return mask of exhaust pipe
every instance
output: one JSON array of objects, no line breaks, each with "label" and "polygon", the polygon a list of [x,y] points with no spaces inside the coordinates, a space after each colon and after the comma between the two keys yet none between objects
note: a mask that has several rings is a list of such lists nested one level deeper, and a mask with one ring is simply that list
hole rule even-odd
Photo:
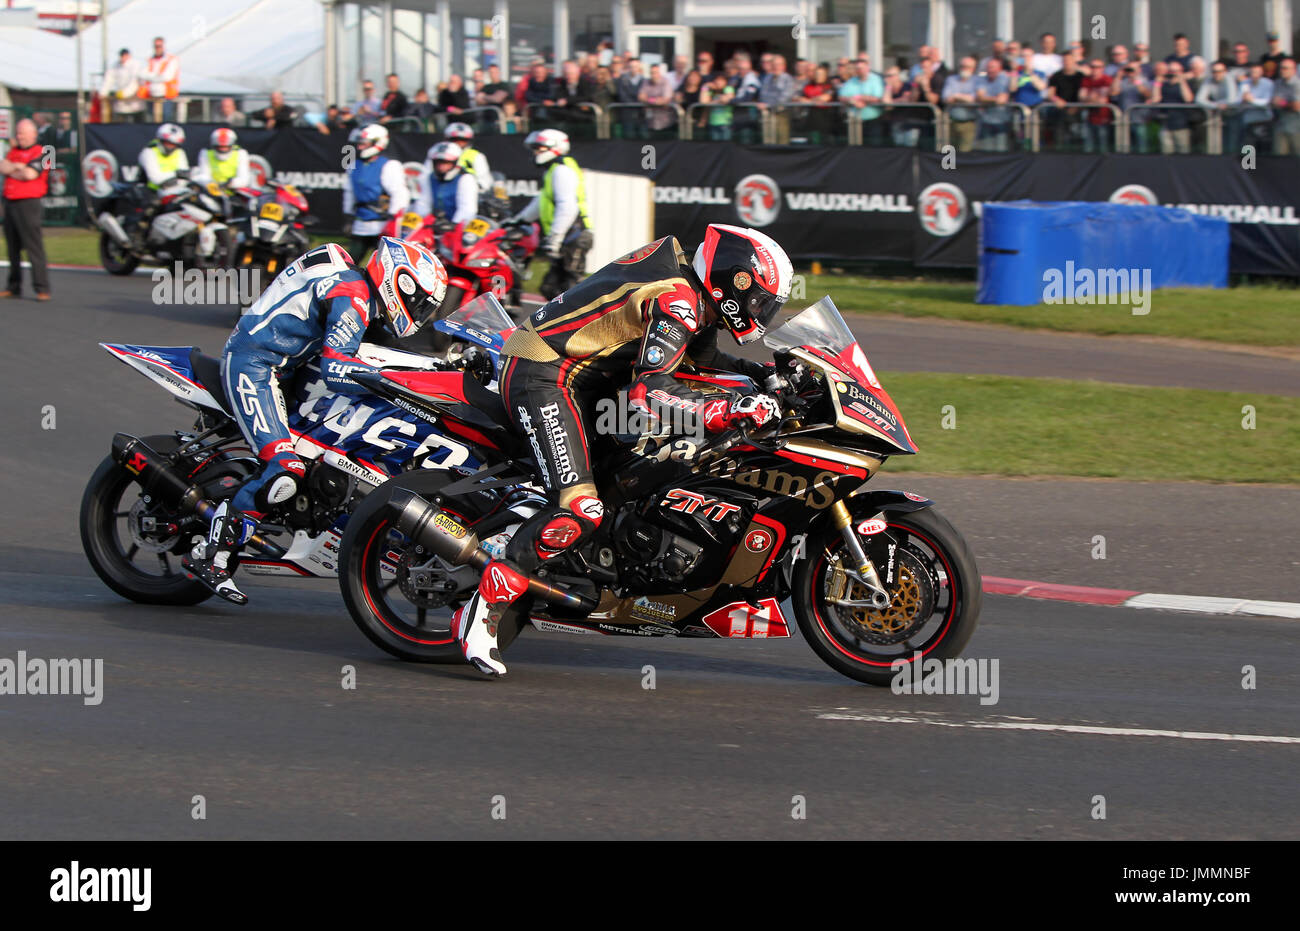
[{"label": "exhaust pipe", "polygon": [[[454,566],[467,565],[482,572],[494,558],[480,546],[477,535],[454,518],[407,489],[395,489],[390,499],[389,507],[395,516],[394,523],[397,529],[419,544]],[[592,600],[557,588],[531,576],[526,576],[528,583],[527,591],[547,603],[575,610],[593,610],[597,605]]]},{"label": "exhaust pipe", "polygon": [[111,236],[119,245],[126,247],[130,245],[130,240],[115,216],[105,210],[96,219],[97,225]]},{"label": "exhaust pipe", "polygon": [[[114,435],[111,451],[112,458],[137,477],[138,482],[145,493],[157,496],[170,508],[187,513],[195,513],[210,522],[218,506],[203,497],[201,491],[174,470],[166,459],[138,438],[122,433]],[[264,554],[278,559],[284,555],[284,549],[255,532],[247,542]]]}]

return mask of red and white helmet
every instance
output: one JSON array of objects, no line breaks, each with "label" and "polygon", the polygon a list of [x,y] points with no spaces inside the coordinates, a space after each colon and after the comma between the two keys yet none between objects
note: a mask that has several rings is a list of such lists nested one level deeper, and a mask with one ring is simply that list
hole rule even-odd
[{"label": "red and white helmet", "polygon": [[570,152],[570,141],[568,135],[561,131],[553,129],[544,129],[532,132],[525,138],[525,146],[533,152],[535,164],[544,165],[557,158],[561,158]]},{"label": "red and white helmet", "polygon": [[435,175],[442,181],[447,181],[455,178],[460,172],[459,161],[463,154],[463,148],[454,142],[444,141],[434,145],[427,151],[427,158]]},{"label": "red and white helmet", "polygon": [[767,235],[752,229],[720,224],[710,224],[694,256],[693,266],[715,308],[738,343],[748,343],[762,336],[768,325],[789,297],[793,275],[792,265],[785,251]]},{"label": "red and white helmet", "polygon": [[373,157],[386,149],[389,143],[389,132],[383,124],[373,123],[361,129],[357,135],[358,155],[365,160]]},{"label": "red and white helmet", "polygon": [[237,135],[234,130],[225,127],[214,130],[210,135],[209,143],[211,147],[219,151],[228,150],[234,147],[237,143]]},{"label": "red and white helmet", "polygon": [[444,135],[445,139],[457,142],[468,143],[472,141],[474,137],[474,131],[468,124],[461,122],[452,122],[445,128]]},{"label": "red and white helmet", "polygon": [[182,127],[174,123],[164,123],[157,128],[155,135],[157,140],[159,140],[164,146],[169,148],[183,145],[185,141],[185,133]]},{"label": "red and white helmet", "polygon": [[400,338],[414,334],[441,306],[447,291],[447,273],[439,259],[424,246],[385,236],[381,237],[366,267],[366,273],[383,302],[387,320],[394,334]]}]

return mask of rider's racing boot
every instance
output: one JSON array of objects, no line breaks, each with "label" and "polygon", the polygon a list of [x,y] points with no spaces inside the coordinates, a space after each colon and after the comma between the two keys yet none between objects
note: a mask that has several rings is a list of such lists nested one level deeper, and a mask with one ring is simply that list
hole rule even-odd
[{"label": "rider's racing boot", "polygon": [[471,600],[453,615],[451,629],[460,644],[465,659],[485,675],[493,677],[506,675],[507,669],[500,656],[497,637],[499,624],[506,608],[526,591],[527,579],[506,562],[492,561],[486,568],[477,591]]},{"label": "rider's racing boot", "polygon": [[256,524],[251,518],[229,507],[229,501],[223,501],[218,507],[212,521],[208,539],[194,546],[189,556],[182,558],[182,566],[195,578],[223,598],[237,605],[245,605],[249,599],[233,582],[229,562],[252,533]]}]

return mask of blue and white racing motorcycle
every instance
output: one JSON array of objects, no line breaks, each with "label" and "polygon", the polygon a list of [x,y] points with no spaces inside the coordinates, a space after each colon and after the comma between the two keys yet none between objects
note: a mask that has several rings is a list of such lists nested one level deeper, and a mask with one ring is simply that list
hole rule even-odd
[{"label": "blue and white racing motorcycle", "polygon": [[[490,292],[431,325],[457,340],[446,359],[363,342],[357,357],[400,378],[402,369],[419,376],[422,388],[452,406],[438,416],[399,397],[349,396],[331,393],[315,367],[302,372],[284,389],[296,452],[309,464],[301,493],[269,517],[241,554],[242,574],[337,578],[339,543],[349,514],[366,494],[392,477],[413,470],[447,470],[467,475],[483,467],[482,445],[495,442],[482,428],[480,411],[501,406],[496,387],[499,351],[513,322]],[[192,347],[163,347],[104,343],[107,352],[156,382],[199,415],[192,429],[142,437],[116,433],[110,454],[93,473],[83,496],[80,525],[84,550],[95,572],[113,590],[127,599],[146,604],[194,605],[210,597],[211,591],[185,574],[179,560],[207,530],[213,510],[261,466],[230,414],[217,360]],[[469,596],[478,577],[436,561],[407,565],[419,554],[405,553],[385,563],[380,571],[418,615],[411,623],[420,625],[429,609],[455,605]],[[521,518],[535,511],[541,497],[534,488],[501,488],[503,512],[518,507]]]}]

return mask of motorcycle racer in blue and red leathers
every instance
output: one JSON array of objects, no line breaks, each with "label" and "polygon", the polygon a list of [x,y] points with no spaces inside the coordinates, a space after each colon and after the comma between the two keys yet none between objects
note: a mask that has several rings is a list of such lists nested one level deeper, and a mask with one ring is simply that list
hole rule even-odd
[{"label": "motorcycle racer in blue and red leathers", "polygon": [[365,390],[349,377],[352,372],[373,370],[354,356],[368,327],[376,321],[388,326],[398,338],[412,335],[437,312],[445,295],[448,275],[437,257],[422,246],[383,236],[364,271],[338,244],[326,244],[311,250],[287,266],[240,319],[224,348],[222,362],[223,387],[242,433],[264,466],[216,509],[207,541],[197,544],[183,563],[187,572],[230,602],[243,605],[248,599],[233,583],[230,562],[269,510],[294,498],[307,467],[295,452],[281,382],[307,362],[319,359],[321,374],[331,392],[360,395]]},{"label": "motorcycle racer in blue and red leathers", "polygon": [[595,402],[628,385],[628,401],[650,421],[671,422],[670,410],[688,412],[707,432],[719,432],[745,424],[760,427],[781,415],[777,400],[763,393],[704,398],[673,375],[688,356],[696,365],[738,372],[760,381],[774,370],[767,366],[723,354],[717,347],[719,329],[727,330],[740,345],[759,338],[789,296],[793,274],[789,257],[771,237],[751,229],[713,223],[691,259],[673,236],[664,238],[621,257],[548,302],[511,333],[502,350],[501,395],[519,433],[528,440],[553,506],[538,513],[516,532],[503,556],[487,565],[476,595],[452,617],[452,629],[467,660],[489,677],[506,673],[497,645],[497,629],[505,608],[525,591],[530,569],[564,554],[599,527],[605,511],[592,476],[591,440]]}]

